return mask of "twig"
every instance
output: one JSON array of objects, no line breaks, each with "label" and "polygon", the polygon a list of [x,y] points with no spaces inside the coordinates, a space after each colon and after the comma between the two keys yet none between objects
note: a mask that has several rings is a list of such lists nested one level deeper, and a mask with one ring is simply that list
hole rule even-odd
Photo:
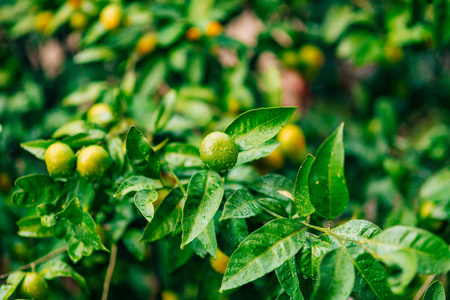
[{"label": "twig", "polygon": [[117,253],[117,244],[113,244],[111,248],[111,251],[110,260],[104,282],[103,289],[102,300],[107,300],[108,296],[109,288],[114,269],[116,261]]},{"label": "twig", "polygon": [[[33,269],[38,265],[54,257],[67,251],[67,246],[65,246],[63,247],[58,249],[26,265],[20,267],[15,271],[19,271],[26,270],[31,268]],[[0,275],[0,279],[3,279],[8,277],[12,272],[10,272]]]},{"label": "twig", "polygon": [[167,166],[172,175],[176,182],[182,192],[184,196],[185,198],[187,193],[183,185],[179,179],[175,174],[168,164],[167,165]]},{"label": "twig", "polygon": [[419,290],[414,297],[413,300],[417,300],[421,299],[422,295],[423,295],[430,284],[436,275],[429,275],[425,282],[424,282]]}]

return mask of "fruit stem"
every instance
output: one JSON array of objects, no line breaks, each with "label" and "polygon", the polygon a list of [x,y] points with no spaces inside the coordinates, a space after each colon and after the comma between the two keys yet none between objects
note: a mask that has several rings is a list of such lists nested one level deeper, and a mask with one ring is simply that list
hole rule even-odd
[{"label": "fruit stem", "polygon": [[102,300],[107,300],[109,291],[109,288],[111,280],[113,274],[117,256],[117,244],[113,244],[111,248],[111,251],[110,260],[104,282],[103,289]]},{"label": "fruit stem", "polygon": [[[54,257],[67,251],[67,246],[64,246],[64,247],[57,249],[54,251],[26,265],[20,267],[15,271],[20,271],[29,269],[31,268],[34,272],[34,268],[38,265]],[[8,277],[12,272],[10,272],[0,275],[0,279],[3,279]]]}]

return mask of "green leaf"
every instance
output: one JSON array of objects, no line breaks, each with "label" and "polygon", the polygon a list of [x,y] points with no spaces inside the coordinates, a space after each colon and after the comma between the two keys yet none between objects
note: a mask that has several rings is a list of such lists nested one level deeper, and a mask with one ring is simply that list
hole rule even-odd
[{"label": "green leaf", "polygon": [[160,163],[159,158],[157,155],[148,143],[146,138],[133,126],[129,130],[126,137],[126,153],[128,157],[130,163],[134,170],[138,173],[148,177],[155,178],[160,178]]},{"label": "green leaf", "polygon": [[199,149],[196,147],[188,144],[176,143],[171,143],[164,148],[164,157],[166,161],[167,161],[171,168],[176,168],[178,167],[183,168],[202,167],[203,163],[200,157]]},{"label": "green leaf", "polygon": [[89,248],[80,241],[74,237],[70,236],[67,242],[68,249],[67,252],[71,260],[75,263],[76,263],[84,256],[89,256],[92,254],[93,250]]},{"label": "green leaf", "polygon": [[246,189],[239,189],[234,192],[230,197],[225,204],[223,212],[220,220],[235,218],[246,218],[257,215],[262,212],[262,208],[257,201],[250,192]]},{"label": "green leaf", "polygon": [[155,111],[153,119],[153,131],[156,132],[164,128],[164,127],[168,122],[174,113],[177,96],[176,91],[172,90],[167,92],[163,98],[160,104]]},{"label": "green leaf", "polygon": [[214,219],[211,219],[206,228],[199,234],[197,238],[198,238],[203,246],[203,247],[210,255],[216,259],[217,247],[217,242],[215,230],[214,225]]},{"label": "green leaf", "polygon": [[153,202],[157,200],[158,198],[158,193],[155,189],[151,190],[144,189],[146,190],[141,190],[137,192],[134,198],[134,203],[141,213],[147,220],[149,223],[153,219],[154,213],[154,209]]},{"label": "green leaf", "polygon": [[50,280],[61,277],[68,277],[74,279],[89,295],[89,290],[86,283],[85,279],[71,267],[71,266],[64,262],[59,260],[53,260],[45,263],[41,266],[39,273],[44,276],[46,280]]},{"label": "green leaf", "polygon": [[294,257],[288,260],[278,268],[275,270],[278,280],[285,291],[293,300],[303,300],[304,298],[301,291],[299,273],[296,261]]},{"label": "green leaf", "polygon": [[141,190],[151,190],[158,189],[162,188],[162,187],[161,183],[155,180],[142,176],[133,176],[124,180],[114,195],[114,197],[124,196],[125,195],[131,192],[137,192]]},{"label": "green leaf", "polygon": [[420,189],[419,195],[422,199],[437,202],[450,203],[450,168],[446,167],[437,172],[428,178],[423,184]]},{"label": "green leaf", "polygon": [[169,46],[175,42],[183,35],[186,23],[179,21],[177,22],[173,22],[168,25],[157,32],[157,35],[158,43],[161,47],[165,47]]},{"label": "green leaf", "polygon": [[422,229],[404,226],[395,226],[383,231],[377,235],[370,241],[374,244],[377,254],[382,255],[399,250],[409,250],[416,253],[418,261],[418,273],[425,274],[439,274],[447,272],[450,270],[450,254],[449,247],[443,239],[433,234]]},{"label": "green leaf", "polygon": [[220,206],[224,192],[224,184],[222,179],[219,174],[211,170],[202,170],[193,175],[189,183],[187,194],[182,217],[182,229],[183,233],[182,238],[182,247],[183,247],[194,239],[204,230]]},{"label": "green leaf", "polygon": [[50,140],[36,140],[28,142],[22,143],[19,145],[24,149],[32,154],[37,158],[41,160],[45,160],[45,153],[47,149],[50,145],[54,143],[54,141]]},{"label": "green leaf", "polygon": [[352,291],[355,279],[354,268],[349,255],[342,246],[329,252],[324,256],[320,264],[319,275],[319,283],[312,296],[311,300],[344,300],[348,299]]},{"label": "green leaf", "polygon": [[52,138],[56,139],[61,137],[77,135],[77,134],[84,133],[88,132],[90,128],[88,124],[85,121],[81,120],[77,120],[70,122],[66,123],[60,127],[53,133]]},{"label": "green leaf", "polygon": [[63,210],[56,214],[57,219],[58,218],[65,218],[74,224],[80,224],[83,220],[83,209],[81,204],[78,198],[75,197],[75,198],[70,201],[64,208]]},{"label": "green leaf", "polygon": [[125,235],[123,239],[123,242],[125,246],[139,261],[143,261],[145,258],[145,253],[147,248],[145,244],[144,243],[140,241],[142,235],[139,229],[130,229]]},{"label": "green leaf", "polygon": [[152,242],[162,238],[172,233],[175,229],[176,225],[180,219],[181,213],[181,209],[179,205],[180,202],[183,198],[183,194],[178,187],[171,191],[163,200],[156,210],[155,215],[151,223],[147,224],[145,228],[142,236],[141,241],[146,242]]},{"label": "green leaf", "polygon": [[102,46],[97,47],[87,48],[79,52],[75,55],[73,59],[76,64],[84,64],[94,62],[105,61],[114,59],[116,56],[115,52],[110,48]]},{"label": "green leaf", "polygon": [[320,146],[316,154],[316,159],[311,168],[308,183],[309,181],[310,200],[317,212],[328,220],[332,220],[339,216],[346,208],[349,201],[349,195],[344,174],[344,159],[343,130],[344,124],[342,123]]},{"label": "green leaf", "polygon": [[[107,88],[106,83],[102,82],[92,82],[88,84],[80,87],[79,87],[64,98],[61,103],[64,106],[76,106],[95,102],[100,96]],[[78,120],[74,122],[79,122]]]},{"label": "green leaf", "polygon": [[[167,65],[164,59],[160,58],[153,63],[145,77],[144,76],[140,85],[140,88],[137,93],[138,98],[139,98],[146,102],[148,101],[148,97],[156,91],[158,87],[164,80],[168,71]],[[133,105],[142,104],[138,101],[134,101]],[[135,109],[142,109],[141,105],[137,105]]]},{"label": "green leaf", "polygon": [[251,149],[239,152],[238,159],[236,165],[244,164],[267,156],[271,154],[281,143],[277,141],[273,140],[269,140],[269,141],[263,143],[252,148]]},{"label": "green leaf", "polygon": [[21,219],[16,223],[19,228],[18,235],[23,237],[38,238],[45,238],[54,236],[54,232],[52,227],[44,227],[41,223],[41,217],[37,216],[33,216],[27,217]]},{"label": "green leaf", "polygon": [[304,276],[309,278],[313,278],[317,275],[319,268],[319,264],[324,255],[330,251],[332,247],[330,243],[321,240],[312,236],[308,236],[301,251],[297,256],[297,260],[300,270]]},{"label": "green leaf", "polygon": [[433,281],[428,287],[422,300],[444,300],[446,299],[444,287],[442,283],[438,281]]},{"label": "green leaf", "polygon": [[263,108],[250,110],[240,115],[226,128],[224,132],[232,137],[240,150],[246,150],[258,145],[274,137],[287,122],[296,109],[296,107],[277,107],[273,108]]},{"label": "green leaf", "polygon": [[106,134],[103,130],[93,129],[92,129],[87,132],[80,133],[73,135],[65,137],[61,142],[65,143],[71,147],[71,148],[76,149],[80,148],[84,146],[87,146],[103,141],[106,135]]},{"label": "green leaf", "polygon": [[61,191],[62,186],[60,182],[56,182],[50,177],[46,175],[38,174],[33,174],[18,178],[15,183],[16,187],[20,189],[15,192],[12,196],[11,200],[13,204],[23,207],[33,207],[38,205],[42,203],[46,203],[55,202],[59,196]]},{"label": "green leaf", "polygon": [[412,251],[408,250],[399,250],[386,253],[382,255],[378,255],[376,258],[383,262],[386,267],[386,271],[388,274],[388,282],[391,289],[394,293],[399,294],[403,294],[408,286],[414,278],[417,272],[418,263],[416,254]]},{"label": "green leaf", "polygon": [[95,231],[95,223],[91,216],[86,212],[84,212],[83,223],[76,225],[71,225],[70,227],[72,231],[74,236],[86,246],[91,249],[96,250],[101,250],[108,251],[101,241],[99,234]]},{"label": "green leaf", "polygon": [[13,294],[17,288],[21,283],[25,277],[26,273],[21,271],[17,271],[12,273],[7,277],[6,284],[5,284],[0,287],[0,300],[8,300]]},{"label": "green leaf", "polygon": [[248,228],[245,219],[227,219],[219,222],[219,233],[220,231],[219,239],[222,243],[218,243],[223,247],[222,251],[229,256],[237,249],[239,245],[248,235]]},{"label": "green leaf", "polygon": [[364,241],[372,238],[381,232],[381,230],[378,226],[374,224],[369,221],[363,220],[351,220],[333,229],[333,233],[345,239],[358,240]]},{"label": "green leaf", "polygon": [[287,192],[292,195],[294,190],[294,183],[289,179],[281,175],[275,174],[269,174],[264,176],[259,177],[250,187],[253,190],[262,194],[269,196],[269,197],[283,201],[290,201],[290,199],[279,192]]},{"label": "green leaf", "polygon": [[311,168],[315,160],[314,156],[309,153],[298,170],[295,182],[294,193],[294,201],[296,205],[297,210],[297,214],[301,217],[306,217],[312,214],[315,210],[315,209],[310,200],[310,195],[308,183],[308,180]]},{"label": "green leaf", "polygon": [[221,288],[222,291],[238,287],[254,280],[274,270],[279,267],[286,261],[292,257],[302,248],[305,237],[305,228],[297,221],[283,218],[274,220],[266,224],[253,232],[240,244],[238,248],[231,257],[224,276]]}]

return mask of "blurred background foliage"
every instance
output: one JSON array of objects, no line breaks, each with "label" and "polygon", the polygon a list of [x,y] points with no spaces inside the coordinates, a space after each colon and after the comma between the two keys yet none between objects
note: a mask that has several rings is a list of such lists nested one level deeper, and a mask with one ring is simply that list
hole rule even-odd
[{"label": "blurred background foliage", "polygon": [[[352,204],[341,219],[366,218],[383,227],[398,224],[418,226],[431,231],[450,242],[449,108],[450,104],[450,4],[449,0],[341,1],[280,0],[104,1],[74,0],[60,1],[2,0],[0,8],[0,227],[1,273],[46,254],[48,244],[17,237],[15,221],[27,214],[8,205],[15,178],[27,174],[45,171],[45,166],[19,147],[22,142],[49,137],[61,126],[84,116],[92,103],[107,103],[113,106],[118,122],[110,131],[122,134],[133,124],[139,124],[156,145],[168,135],[172,141],[184,140],[198,146],[205,132],[220,130],[241,112],[256,107],[290,105],[299,107],[290,127],[279,134],[280,148],[251,167],[236,169],[228,175],[252,178],[258,173],[277,172],[293,179],[300,163],[307,153],[315,151],[320,143],[341,121],[345,121],[346,173]],[[166,299],[213,299],[226,298],[217,293],[222,276],[211,268],[209,262],[180,250],[168,240],[151,246],[138,243],[140,230],[128,231],[119,250],[119,257],[111,286],[111,299],[137,298]],[[86,276],[92,299],[99,299],[108,258],[105,253],[95,253],[78,264],[76,270]],[[178,90],[174,117],[169,120],[163,136],[155,135],[154,115],[168,89]],[[233,298],[273,299],[276,280],[261,279],[253,286],[246,286]],[[53,299],[65,298],[84,299],[88,296],[69,280],[52,282]],[[403,296],[408,299],[425,278],[415,279]],[[114,232],[107,224],[101,228],[107,237]],[[125,216],[127,208],[119,208]]]}]

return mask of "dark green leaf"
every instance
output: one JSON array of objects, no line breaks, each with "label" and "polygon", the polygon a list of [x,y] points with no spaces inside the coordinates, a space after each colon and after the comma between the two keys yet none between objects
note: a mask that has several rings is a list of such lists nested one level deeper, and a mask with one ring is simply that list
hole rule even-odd
[{"label": "dark green leaf", "polygon": [[303,300],[304,298],[301,292],[300,281],[299,273],[296,261],[294,257],[293,257],[287,261],[275,270],[278,280],[285,291],[292,299],[297,300]]},{"label": "dark green leaf", "polygon": [[349,255],[342,246],[329,252],[324,256],[320,264],[319,275],[319,283],[312,296],[312,300],[347,300],[352,291],[355,279],[354,268]]},{"label": "dark green leaf", "polygon": [[217,247],[217,242],[213,219],[211,219],[206,228],[199,234],[197,238],[198,238],[203,246],[203,247],[210,255],[216,259]]},{"label": "dark green leaf", "polygon": [[45,277],[45,279],[50,280],[61,277],[69,277],[73,279],[88,293],[90,293],[85,280],[80,274],[73,270],[71,266],[64,262],[59,260],[53,260],[48,262],[47,262],[40,267],[39,273]]},{"label": "dark green leaf", "polygon": [[148,177],[155,178],[160,178],[160,163],[159,159],[157,155],[153,150],[148,143],[146,138],[134,127],[131,127],[128,132],[126,138],[126,153],[128,157],[130,163],[134,170],[138,173]]},{"label": "dark green leaf", "polygon": [[75,237],[71,236],[67,242],[68,249],[67,252],[69,256],[74,263],[76,263],[84,256],[89,256],[92,254],[93,250],[87,247],[82,242],[75,238]]},{"label": "dark green leaf", "polygon": [[349,195],[344,174],[344,159],[343,130],[344,124],[342,123],[320,146],[316,154],[316,159],[311,168],[308,180],[309,184],[310,200],[317,212],[328,220],[332,220],[339,216],[346,208],[349,201]]},{"label": "dark green leaf", "polygon": [[57,219],[58,218],[65,218],[74,224],[80,224],[83,220],[83,209],[81,204],[78,198],[74,198],[65,206],[63,210],[56,214]]},{"label": "dark green leaf", "polygon": [[442,283],[438,281],[433,281],[428,287],[422,300],[444,300],[446,299],[444,287]]},{"label": "dark green leaf", "polygon": [[142,235],[139,229],[130,229],[125,235],[123,239],[123,242],[125,246],[139,261],[143,261],[145,258],[145,253],[147,248],[145,244],[144,243],[140,241]]},{"label": "dark green leaf", "polygon": [[246,218],[257,215],[262,212],[262,208],[257,201],[250,192],[246,189],[241,189],[235,191],[230,197],[225,204],[223,212],[220,220],[235,218]]},{"label": "dark green leaf", "polygon": [[174,231],[177,224],[181,216],[181,209],[179,205],[180,202],[183,198],[183,194],[178,187],[171,191],[163,200],[156,210],[155,215],[151,223],[147,224],[145,228],[142,236],[141,241],[148,242],[152,242],[162,238],[170,234]]},{"label": "dark green leaf", "polygon": [[295,107],[277,107],[273,108],[261,108],[247,111],[239,116],[226,128],[224,132],[232,137],[240,150],[247,150],[272,138],[276,135],[287,122],[296,109]]},{"label": "dark green leaf", "polygon": [[251,149],[239,152],[237,164],[238,165],[251,162],[252,161],[265,157],[271,154],[281,143],[277,141],[273,140],[269,140],[269,141],[263,143],[252,148]]},{"label": "dark green leaf", "polygon": [[319,264],[325,254],[331,251],[331,244],[325,241],[319,239],[312,236],[308,236],[306,240],[303,248],[297,256],[297,261],[300,269],[303,275],[307,277],[312,278],[316,277],[319,269]]},{"label": "dark green leaf", "polygon": [[193,175],[189,183],[186,199],[183,211],[182,222],[182,229],[183,233],[182,238],[182,248],[200,234],[206,227],[220,206],[224,192],[224,184],[222,179],[219,174],[211,170],[202,170]]},{"label": "dark green leaf", "polygon": [[260,177],[249,187],[253,190],[262,194],[269,196],[269,197],[283,201],[290,201],[290,197],[283,196],[281,192],[286,192],[292,195],[294,188],[294,183],[289,179],[281,175],[275,174],[264,175]]},{"label": "dark green leaf", "polygon": [[95,229],[95,223],[91,216],[88,213],[84,212],[83,223],[76,225],[71,225],[71,229],[75,237],[80,241],[86,246],[94,250],[101,250],[108,251],[103,244],[99,235]]},{"label": "dark green leaf", "polygon": [[60,182],[56,182],[50,177],[46,175],[38,174],[34,174],[21,177],[16,180],[15,184],[20,190],[16,191],[12,196],[11,200],[14,205],[25,207],[31,207],[36,206],[42,203],[51,203],[56,201],[61,191],[62,186]]},{"label": "dark green leaf", "polygon": [[243,285],[256,279],[270,272],[279,267],[286,261],[292,257],[302,248],[305,237],[305,229],[301,224],[294,220],[288,219],[276,219],[266,224],[262,227],[250,234],[240,245],[230,258],[222,283],[221,290],[228,290]]},{"label": "dark green leaf", "polygon": [[308,180],[311,168],[315,160],[314,156],[309,154],[304,161],[300,167],[297,174],[295,182],[294,194],[294,198],[297,210],[297,214],[301,217],[305,217],[311,215],[315,210],[310,200],[310,195],[308,183]]}]

